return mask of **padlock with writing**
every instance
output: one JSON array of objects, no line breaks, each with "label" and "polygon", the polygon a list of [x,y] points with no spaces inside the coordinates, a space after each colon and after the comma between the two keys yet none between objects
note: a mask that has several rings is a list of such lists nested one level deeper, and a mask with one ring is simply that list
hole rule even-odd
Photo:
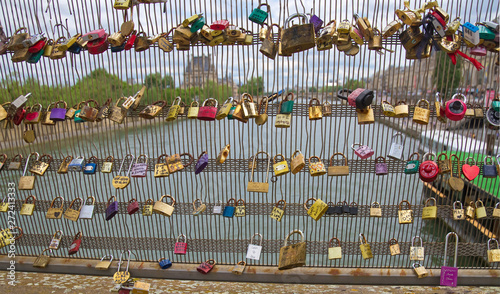
[{"label": "padlock with writing", "polygon": [[[458,270],[457,266],[458,252],[458,243],[459,239],[457,233],[451,232],[446,235],[445,241],[444,258],[443,266],[441,267],[440,282],[440,286],[446,286],[455,287],[457,286]],[[453,267],[446,266],[447,260],[448,238],[451,236],[455,237],[455,246],[453,262],[454,261]]]},{"label": "padlock with writing", "polygon": [[7,212],[9,209],[9,203],[7,202],[5,202],[7,198],[8,197],[4,197],[0,203],[0,212]]},{"label": "padlock with writing", "polygon": [[[94,210],[95,201],[95,197],[91,196],[88,196],[83,204],[81,205],[79,217],[81,219],[92,219],[93,214]],[[90,204],[89,202],[90,199]]]},{"label": "padlock with writing", "polygon": [[[464,220],[465,218],[465,211],[464,211],[462,203],[459,201],[455,201],[453,204],[453,219],[456,220]],[[457,204],[461,205],[460,206],[460,208],[457,208]]]},{"label": "padlock with writing", "polygon": [[88,161],[85,165],[83,171],[84,174],[95,174],[97,166],[97,160],[98,160],[96,156],[91,156],[88,160]]},{"label": "padlock with writing", "polygon": [[23,156],[20,154],[18,154],[14,156],[10,162],[8,168],[8,170],[19,170],[21,166],[21,162],[23,161]]},{"label": "padlock with writing", "polygon": [[234,274],[239,275],[241,275],[244,271],[246,266],[246,262],[244,261],[239,261],[233,268],[231,272]]},{"label": "padlock with writing", "polygon": [[[117,271],[113,276],[113,279],[116,284],[122,284],[128,281],[130,277],[129,267],[130,263],[131,254],[132,254],[130,250],[125,251],[121,251]],[[127,266],[125,270],[126,271],[121,271],[121,266],[123,262],[122,260],[123,254],[124,252],[128,252]]]},{"label": "padlock with writing", "polygon": [[36,159],[34,160],[38,160],[39,156],[39,154],[35,152],[31,153],[26,162],[23,174],[20,179],[19,181],[18,188],[20,190],[32,190],[34,186],[35,178],[35,176],[26,176],[26,172],[28,169],[30,160],[33,155],[36,155]]},{"label": "padlock with writing", "polygon": [[[167,177],[170,175],[169,168],[167,160],[168,160],[168,155],[164,154],[163,154],[158,157],[157,162],[155,165],[155,169],[154,174],[155,177]],[[164,162],[162,162],[162,158],[165,158]]]},{"label": "padlock with writing", "polygon": [[479,219],[487,217],[487,214],[486,209],[482,201],[481,200],[477,200],[475,203],[475,214],[477,219]]},{"label": "padlock with writing", "polygon": [[383,100],[381,103],[382,108],[384,116],[392,117],[396,116],[396,113],[393,105],[392,105],[387,101]]},{"label": "padlock with writing", "polygon": [[[99,112],[99,105],[97,101],[92,99],[86,101],[86,103],[81,110],[79,114],[79,118],[85,121],[89,122],[93,122],[96,120],[98,112]],[[91,103],[95,104],[93,105],[95,106],[91,106]]]},{"label": "padlock with writing", "polygon": [[451,170],[450,165],[450,161],[448,158],[447,154],[444,152],[443,152],[439,154],[437,158],[437,163],[439,170],[439,174],[451,173],[450,172]]},{"label": "padlock with writing", "polygon": [[[47,154],[43,154],[33,165],[30,169],[30,173],[31,172],[38,175],[43,176],[46,171],[50,166],[50,164],[52,161],[52,156],[51,156]],[[43,160],[46,159],[46,161]]]},{"label": "padlock with writing", "polygon": [[[46,216],[47,219],[61,219],[61,218],[63,215],[63,210],[64,200],[62,197],[58,196],[53,199],[47,211]],[[58,207],[54,206],[56,200],[60,200],[60,206]]]},{"label": "padlock with writing", "polygon": [[[282,154],[277,154],[273,159],[273,168],[275,176],[280,176],[289,173],[290,170],[289,169],[288,164],[286,160],[283,156]],[[277,157],[281,157],[281,161],[277,161]]]},{"label": "padlock with writing", "polygon": [[[464,182],[462,178],[461,177],[461,171],[462,169],[460,165],[460,161],[459,157],[455,154],[451,154],[453,155],[450,155],[450,177],[448,180],[448,184],[453,191],[461,192],[464,188]],[[453,158],[455,158],[457,162],[458,167],[457,168],[458,172],[458,176],[455,176],[451,167],[453,166]]]},{"label": "padlock with writing", "polygon": [[[399,223],[402,224],[409,224],[413,222],[413,212],[411,208],[411,204],[406,200],[404,200],[400,202],[398,206],[398,215]],[[407,207],[406,209],[403,209],[403,203],[406,203]]]},{"label": "padlock with writing", "polygon": [[[281,198],[273,207],[270,217],[274,219],[279,222],[280,222],[284,214],[284,213],[286,206],[286,201],[282,199]],[[283,206],[283,208],[278,207],[281,203]]]},{"label": "padlock with writing", "polygon": [[[488,262],[491,263],[496,262],[500,262],[500,246],[498,240],[494,238],[490,238],[487,243],[487,252]],[[496,249],[492,249],[490,243],[491,241],[495,241],[496,245]]]},{"label": "padlock with writing", "polygon": [[197,117],[199,120],[208,121],[214,121],[216,118],[218,108],[218,102],[216,99],[212,98],[207,98],[203,103],[198,112]]},{"label": "padlock with writing", "polygon": [[[405,174],[414,174],[418,173],[420,164],[419,157],[420,156],[418,152],[415,152],[411,154],[406,163],[404,171]],[[413,159],[414,156],[418,157],[415,159]]]},{"label": "padlock with writing", "polygon": [[412,266],[419,279],[422,278],[427,277],[429,273],[428,272],[425,268],[424,266],[420,265],[420,263],[413,263]]},{"label": "padlock with writing", "polygon": [[231,110],[233,104],[234,99],[233,97],[229,97],[223,104],[222,106],[219,110],[216,116],[216,119],[219,120],[226,118],[229,114]]},{"label": "padlock with writing", "polygon": [[[413,122],[423,125],[427,125],[429,122],[430,116],[430,112],[429,103],[426,99],[420,99],[415,107],[413,115]],[[425,104],[425,106],[422,105]]]},{"label": "padlock with writing", "polygon": [[[338,152],[333,154],[330,158],[328,170],[328,176],[345,176],[349,175],[349,168],[347,158],[343,153]],[[343,164],[341,165],[335,166],[333,162],[333,158],[336,156],[340,156],[343,157]]]},{"label": "padlock with writing", "polygon": [[78,232],[75,236],[72,243],[69,248],[68,253],[68,255],[73,255],[77,253],[81,245],[82,241],[83,234],[80,232]]},{"label": "padlock with writing", "polygon": [[152,216],[153,212],[153,207],[154,203],[153,199],[147,199],[143,207],[143,208],[142,212],[143,216]]},{"label": "padlock with writing", "polygon": [[[117,189],[123,189],[127,187],[130,183],[130,180],[129,175],[135,158],[132,154],[127,154],[122,161],[120,168],[117,175],[113,178],[112,183],[113,187]],[[121,173],[123,166],[125,162],[129,157],[130,159],[129,167],[126,175],[122,177]]]},{"label": "padlock with writing", "polygon": [[172,121],[176,119],[179,114],[180,109],[181,107],[180,105],[181,101],[181,97],[176,97],[172,103],[168,111],[166,121]]},{"label": "padlock with writing", "polygon": [[139,114],[140,117],[147,119],[154,119],[161,111],[166,104],[166,102],[162,100],[159,100],[150,105],[146,106]]},{"label": "padlock with writing", "polygon": [[129,200],[127,207],[127,212],[130,216],[138,211],[139,211],[139,202],[134,198],[133,198]]},{"label": "padlock with writing", "polygon": [[[436,199],[432,197],[431,197],[426,200],[425,205],[422,212],[422,219],[436,219],[437,217],[437,212]],[[433,205],[428,204],[431,200],[433,203]]]},{"label": "padlock with writing", "polygon": [[50,256],[45,254],[46,251],[49,251],[50,254],[53,251],[49,248],[45,249],[44,249],[41,254],[37,257],[33,263],[33,267],[41,268],[45,268],[49,263],[50,259]]},{"label": "padlock with writing", "polygon": [[[248,246],[246,257],[248,259],[256,260],[260,260],[260,257],[262,249],[262,244],[263,238],[261,234],[260,233],[256,233],[254,234],[253,234],[250,240],[250,242]],[[257,236],[260,238],[259,245],[254,244],[254,237]]]},{"label": "padlock with writing", "polygon": [[[340,240],[336,237],[333,237],[329,240],[328,245],[328,259],[330,260],[341,259],[342,257],[342,251],[341,244]],[[334,240],[336,241],[336,245],[334,246],[333,242]]]},{"label": "padlock with writing", "polygon": [[[280,270],[290,269],[306,265],[306,244],[304,235],[301,230],[294,230],[289,233],[285,239],[284,246],[280,248],[278,268]],[[301,238],[299,242],[292,244],[288,245],[289,239],[294,234],[299,234]]]},{"label": "padlock with writing", "polygon": [[[404,145],[403,144],[404,140],[404,136],[400,133],[398,132],[392,136],[391,145],[389,152],[388,157],[396,160],[400,160],[402,157]],[[400,141],[397,140],[398,136],[400,139]]]},{"label": "padlock with writing", "polygon": [[380,156],[375,159],[375,174],[378,175],[387,175],[388,173],[388,168],[385,157],[381,156]]},{"label": "padlock with writing", "polygon": [[398,102],[394,108],[395,114],[396,112],[396,117],[401,118],[410,116],[409,115],[409,108],[405,101],[401,100],[403,101],[398,101]]},{"label": "padlock with writing", "polygon": [[101,173],[111,173],[113,168],[114,158],[113,156],[108,156],[104,161],[102,164],[101,171]]},{"label": "padlock with writing", "polygon": [[118,203],[115,196],[112,196],[108,199],[105,212],[106,216],[106,221],[108,221],[110,220],[118,213],[119,209]]},{"label": "padlock with writing", "polygon": [[[315,221],[318,221],[326,212],[328,208],[328,205],[320,199],[313,198],[309,198],[304,204],[304,208],[307,212],[308,215],[312,217]],[[314,201],[314,203],[308,208],[307,206],[310,201]]]},{"label": "padlock with writing", "polygon": [[246,214],[245,209],[245,203],[243,199],[238,199],[236,203],[235,212],[234,216],[239,217],[245,217]]},{"label": "padlock with writing", "polygon": [[[248,18],[249,20],[253,22],[261,25],[264,23],[268,16],[270,12],[270,5],[269,5],[266,3],[259,3],[258,7],[253,9]],[[265,11],[260,8],[263,6],[265,6],[267,10]]]},{"label": "padlock with writing", "polygon": [[[351,145],[351,149],[353,149],[355,154],[360,158],[362,159],[366,159],[374,155],[374,151],[368,146],[366,145],[362,145],[358,143],[355,143]],[[357,148],[353,147],[355,146],[360,146]]]},{"label": "padlock with writing", "polygon": [[[423,261],[424,259],[424,251],[423,242],[420,236],[416,236],[412,238],[411,246],[410,247],[410,260],[414,260]],[[420,241],[420,246],[415,246],[415,242],[418,238]]]},{"label": "padlock with writing", "polygon": [[363,259],[369,259],[373,258],[373,256],[370,245],[367,241],[364,235],[364,234],[361,233],[359,234],[360,248]]},{"label": "padlock with writing", "polygon": [[[82,205],[82,199],[79,197],[77,197],[71,202],[68,208],[64,214],[64,218],[71,220],[75,222],[78,220],[80,213],[80,212]],[[77,209],[74,208],[75,202],[76,201],[78,201],[79,208]]]},{"label": "padlock with writing", "polygon": [[[307,50],[315,46],[315,38],[314,25],[311,23],[307,23],[307,17],[305,14],[297,13],[289,16],[285,21],[283,34],[282,41],[282,50],[283,54],[291,54]],[[302,20],[300,24],[296,25],[288,26],[294,18],[299,18]]]},{"label": "padlock with writing", "polygon": [[[254,162],[250,179],[247,186],[247,192],[268,193],[269,191],[269,173],[271,158],[269,154],[267,152],[263,151],[258,151],[254,156],[253,160]],[[265,180],[265,182],[260,182],[254,181],[254,175],[256,164],[256,160],[259,154],[263,154],[267,155],[267,170]]]},{"label": "padlock with writing", "polygon": [[[168,169],[170,173],[171,174],[172,174],[185,168],[189,166],[194,162],[194,158],[191,154],[187,153],[183,153],[181,154],[175,154],[167,157]],[[182,162],[181,157],[183,156],[187,156],[189,157],[189,161],[185,166]]]},{"label": "padlock with writing", "polygon": [[370,217],[381,217],[382,215],[382,211],[381,207],[379,203],[375,201],[376,202],[372,202],[370,206]]},{"label": "padlock with writing", "polygon": [[[174,249],[174,254],[183,255],[185,255],[187,251],[187,239],[185,235],[183,234],[181,234],[177,237]],[[183,240],[179,240],[182,236]]]},{"label": "padlock with writing", "polygon": [[[168,195],[164,195],[157,201],[156,201],[153,207],[153,212],[169,217],[173,214],[176,201],[175,200],[172,196]],[[164,197],[165,198],[170,198],[172,202],[170,204],[167,202],[163,202]]]},{"label": "padlock with writing", "polygon": [[[196,215],[195,216],[199,215],[206,210],[206,205],[198,198],[199,199],[195,199],[192,204],[193,204],[193,210],[192,215]],[[199,205],[197,206],[196,204],[198,201]]]},{"label": "padlock with writing", "polygon": [[132,165],[132,168],[130,174],[131,177],[146,177],[147,172],[148,168],[148,159],[147,155],[143,154],[140,155],[140,156],[136,158],[136,162]]},{"label": "padlock with writing", "polygon": [[64,233],[60,230],[59,230],[55,232],[49,246],[49,250],[50,249],[58,250],[61,243],[62,238],[63,234]]},{"label": "padlock with writing", "polygon": [[68,166],[68,170],[71,171],[78,172],[82,170],[84,168],[85,160],[83,156],[79,156],[71,160],[70,164]]},{"label": "padlock with writing", "polygon": [[203,274],[208,274],[213,268],[216,264],[215,260],[211,259],[208,260],[202,263],[197,267],[197,271]]},{"label": "padlock with writing", "polygon": [[401,253],[399,244],[397,240],[393,238],[389,240],[390,255],[392,256],[399,255]]}]

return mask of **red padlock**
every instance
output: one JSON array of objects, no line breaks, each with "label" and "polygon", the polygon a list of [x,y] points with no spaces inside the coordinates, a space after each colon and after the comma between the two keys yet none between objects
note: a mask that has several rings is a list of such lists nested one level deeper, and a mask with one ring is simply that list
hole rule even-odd
[{"label": "red padlock", "polygon": [[[178,237],[175,244],[174,253],[175,254],[185,255],[187,251],[187,239],[185,235],[183,234],[182,234],[178,236]],[[179,238],[180,238],[182,237],[184,238],[184,242],[179,242]]]},{"label": "red padlock", "polygon": [[[33,106],[31,106],[30,111],[26,113],[24,123],[27,124],[35,124],[39,122],[40,120],[40,114],[42,110],[42,106],[41,104],[37,104]],[[38,110],[36,111],[34,110],[36,105],[37,107],[38,105]]]},{"label": "red padlock", "polygon": [[429,156],[433,156],[433,159],[437,158],[436,157],[434,153],[429,152],[423,155],[423,162],[420,164],[419,169],[419,176],[422,181],[427,182],[433,182],[437,177],[439,173],[439,169],[437,163],[433,160],[427,160],[425,159]]},{"label": "red padlock", "polygon": [[75,237],[69,249],[68,255],[72,255],[77,253],[81,245],[82,239],[81,241],[82,235],[81,231],[80,233],[79,231],[75,236]]},{"label": "red padlock", "polygon": [[[365,145],[362,145],[358,143],[354,143],[351,147],[354,151],[355,154],[362,159],[365,159],[371,157],[373,154],[374,156],[374,152],[369,146]],[[356,145],[360,146],[357,148],[353,147]]]},{"label": "red padlock", "polygon": [[22,107],[19,107],[16,112],[12,120],[15,125],[19,125],[24,120],[26,113],[26,109]]},{"label": "red padlock", "polygon": [[134,30],[126,42],[125,46],[125,50],[129,50],[134,47],[134,44],[137,36],[137,32],[138,31]]},{"label": "red padlock", "polygon": [[38,52],[44,48],[46,44],[46,40],[45,38],[32,45],[34,46],[29,47],[28,52],[31,53],[36,53]]},{"label": "red padlock", "polygon": [[210,27],[210,29],[215,30],[221,31],[226,29],[229,25],[229,21],[227,20],[218,20],[214,22],[213,23]]},{"label": "red padlock", "polygon": [[216,263],[213,259],[210,259],[205,262],[201,263],[200,266],[197,267],[197,271],[203,274],[207,274],[212,270]]},{"label": "red padlock", "polygon": [[127,209],[129,215],[131,215],[135,213],[139,210],[139,205],[138,201],[134,198],[132,198],[129,202]]},{"label": "red padlock", "polygon": [[107,50],[109,46],[109,43],[107,39],[108,35],[109,34],[105,34],[102,38],[87,42],[87,47],[89,54],[91,54],[95,55],[100,54]]},{"label": "red padlock", "polygon": [[[212,98],[207,98],[203,103],[199,110],[197,118],[200,120],[207,121],[214,121],[216,117],[217,110],[218,104],[217,100],[216,100]],[[210,103],[211,105],[208,104]]]},{"label": "red padlock", "polygon": [[[458,121],[464,118],[467,109],[466,102],[466,98],[463,94],[459,93],[458,93],[454,95],[453,95],[451,100],[449,100],[446,104],[445,110],[446,118],[447,116],[450,120],[457,121]],[[455,98],[457,95],[462,97],[463,101],[457,98]]]}]

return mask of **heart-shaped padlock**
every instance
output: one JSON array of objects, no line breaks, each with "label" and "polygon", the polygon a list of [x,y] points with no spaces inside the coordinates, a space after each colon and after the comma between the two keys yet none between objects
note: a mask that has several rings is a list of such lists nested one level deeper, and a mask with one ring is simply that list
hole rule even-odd
[{"label": "heart-shaped padlock", "polygon": [[[476,165],[476,161],[471,157],[468,157],[465,161],[466,165],[465,163],[462,167],[462,171],[464,175],[469,181],[473,181],[479,174],[480,172],[480,168]],[[473,164],[471,165],[468,164],[470,159],[471,160],[473,161]]]},{"label": "heart-shaped padlock", "polygon": [[[450,154],[450,178],[448,179],[448,183],[450,187],[453,191],[462,191],[464,188],[464,182],[461,178],[461,171],[460,160],[456,154],[452,154],[451,156]],[[457,162],[458,166],[457,171],[458,169],[458,177],[453,176],[453,158],[455,158]]]}]

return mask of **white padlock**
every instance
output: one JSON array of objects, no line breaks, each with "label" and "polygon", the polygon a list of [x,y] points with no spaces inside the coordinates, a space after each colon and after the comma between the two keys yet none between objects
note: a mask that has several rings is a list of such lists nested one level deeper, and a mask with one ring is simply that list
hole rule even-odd
[{"label": "white padlock", "polygon": [[[392,141],[390,149],[388,156],[390,158],[398,160],[401,160],[403,153],[404,144],[403,146],[404,138],[402,134],[398,132],[392,136]],[[396,137],[400,137],[401,141],[399,143]]]},{"label": "white padlock", "polygon": [[[262,247],[262,240],[263,238],[261,234],[259,233],[255,233],[251,238],[250,245],[249,243],[246,257],[247,259],[260,260],[260,258]],[[253,243],[253,239],[257,234],[260,238],[260,243],[259,245],[251,244]]]}]

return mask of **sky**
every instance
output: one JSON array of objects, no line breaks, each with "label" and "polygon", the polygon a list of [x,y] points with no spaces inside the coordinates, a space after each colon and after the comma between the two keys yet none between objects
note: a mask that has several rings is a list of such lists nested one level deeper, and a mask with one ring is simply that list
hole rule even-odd
[{"label": "sky", "polygon": [[[367,49],[367,45],[362,45],[359,55],[349,57],[335,49],[319,52],[315,48],[287,57],[276,57],[275,61],[264,57],[259,51],[260,45],[246,46],[197,46],[188,51],[176,51],[165,53],[156,47],[137,54],[132,50],[115,54],[109,51],[97,56],[90,55],[86,52],[57,61],[44,58],[36,65],[11,63],[9,54],[3,56],[1,79],[5,79],[11,71],[19,72],[24,78],[29,75],[38,77],[43,84],[73,84],[81,77],[98,68],[103,68],[125,80],[142,81],[147,74],[159,72],[163,75],[173,75],[176,87],[182,83],[184,69],[190,56],[210,55],[220,78],[229,76],[239,85],[252,77],[263,76],[266,90],[278,90],[283,88],[315,86],[319,88],[335,81],[341,83],[346,80],[367,78],[389,66],[408,66],[412,62],[405,59],[405,53],[401,46],[387,43],[386,47],[396,52],[381,55]],[[54,0],[4,0],[0,2],[1,23],[8,36],[20,27],[25,25],[31,33],[46,32],[47,37],[55,39],[68,33],[60,26],[53,32],[52,27],[57,23],[67,24],[69,35],[86,32],[102,27],[109,33],[117,32],[124,18],[123,11],[113,9],[113,0],[102,1]],[[254,7],[258,7],[259,1],[190,1],[169,1],[165,3],[136,5],[131,16],[137,30],[153,35],[166,32],[191,14],[203,13],[208,25],[218,19],[228,19],[233,24],[258,34],[259,26],[249,21],[248,16]],[[373,26],[380,30],[396,18],[394,11],[404,6],[402,1],[276,1],[268,1],[271,8],[270,20],[283,26],[287,17],[294,13],[314,13],[326,22],[334,19],[338,22],[345,19],[353,21],[353,13],[368,18]],[[498,1],[437,1],[449,13],[452,20],[459,15],[463,21],[475,22],[493,18],[498,15],[499,7]],[[420,6],[424,1],[412,2],[411,7]]]}]

